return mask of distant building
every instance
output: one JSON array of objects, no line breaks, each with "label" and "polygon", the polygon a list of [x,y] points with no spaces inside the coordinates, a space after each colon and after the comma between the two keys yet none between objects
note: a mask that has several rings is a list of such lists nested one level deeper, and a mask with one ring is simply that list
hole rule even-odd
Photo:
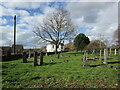
[{"label": "distant building", "polygon": [[[15,45],[16,51],[15,49],[16,54],[18,54],[22,53],[24,48],[23,49],[23,45],[19,44],[16,44],[18,45]],[[12,45],[12,52],[13,54],[14,46],[14,45]]]},{"label": "distant building", "polygon": [[6,55],[8,51],[11,52],[11,47],[7,46],[4,46],[0,47],[0,54],[4,56],[5,55]]},{"label": "distant building", "polygon": [[[55,44],[48,44],[46,48],[47,50],[47,52],[55,52],[55,48],[56,48]],[[65,44],[61,43],[58,48],[57,50],[59,51],[57,52],[64,51],[64,45]]]}]

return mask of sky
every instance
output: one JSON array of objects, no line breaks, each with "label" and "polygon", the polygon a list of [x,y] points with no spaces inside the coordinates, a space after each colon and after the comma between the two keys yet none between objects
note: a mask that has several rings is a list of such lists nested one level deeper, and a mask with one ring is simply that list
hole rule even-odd
[{"label": "sky", "polygon": [[91,39],[89,40],[93,40],[100,39],[100,38],[110,41],[107,43],[112,44],[114,43],[112,36],[116,29],[117,31],[118,23],[118,3],[116,2],[73,2],[51,2],[47,1],[49,2],[0,2],[0,35],[2,36],[0,39],[0,46],[9,46],[13,44],[13,29],[14,31],[13,24],[13,18],[15,14],[17,17],[17,44],[23,44],[24,46],[24,48],[32,48],[41,47],[47,44],[43,43],[40,43],[38,39],[33,32],[34,31],[34,27],[42,22],[43,18],[44,18],[52,13],[57,11],[61,8],[63,8],[69,12],[73,23],[78,26],[77,31],[78,29],[78,34],[81,33],[83,33]]}]

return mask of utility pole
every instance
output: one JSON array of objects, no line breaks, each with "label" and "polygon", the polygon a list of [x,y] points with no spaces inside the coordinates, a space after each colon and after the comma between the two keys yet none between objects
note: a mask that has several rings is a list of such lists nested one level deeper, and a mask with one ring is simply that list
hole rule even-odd
[{"label": "utility pole", "polygon": [[13,45],[14,50],[13,51],[15,55],[16,51],[16,14],[14,17],[14,47]]}]

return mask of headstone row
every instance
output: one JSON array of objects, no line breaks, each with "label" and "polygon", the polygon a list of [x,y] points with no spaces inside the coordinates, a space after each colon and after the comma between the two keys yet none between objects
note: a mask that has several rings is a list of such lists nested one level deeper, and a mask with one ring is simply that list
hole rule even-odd
[{"label": "headstone row", "polygon": [[[33,66],[38,66],[38,60],[37,62],[38,57],[38,53],[36,51],[34,54],[34,62]],[[27,63],[27,57],[26,52],[23,52],[23,63]],[[40,65],[39,63],[40,66],[43,65],[43,52],[41,52],[40,55]]]}]

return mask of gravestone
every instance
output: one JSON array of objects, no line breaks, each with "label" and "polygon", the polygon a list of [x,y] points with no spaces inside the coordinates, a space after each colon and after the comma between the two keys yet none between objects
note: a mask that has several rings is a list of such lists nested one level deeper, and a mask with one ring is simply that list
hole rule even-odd
[{"label": "gravestone", "polygon": [[46,56],[48,56],[48,53],[46,51]]},{"label": "gravestone", "polygon": [[108,57],[108,49],[106,49],[106,57]]},{"label": "gravestone", "polygon": [[107,64],[107,51],[108,50],[104,49],[104,59],[103,63],[106,64]]},{"label": "gravestone", "polygon": [[112,54],[111,51],[111,47],[110,50],[109,56],[113,55]]},{"label": "gravestone", "polygon": [[118,51],[118,55],[120,55],[120,48]]},{"label": "gravestone", "polygon": [[23,63],[27,63],[27,59],[26,52],[23,52]]},{"label": "gravestone", "polygon": [[101,60],[102,52],[102,50],[100,50],[100,56],[99,60]]},{"label": "gravestone", "polygon": [[43,52],[41,52],[40,55],[40,65],[43,65]]},{"label": "gravestone", "polygon": [[93,50],[91,55],[93,55],[95,51],[96,50]]},{"label": "gravestone", "polygon": [[115,48],[115,52],[114,54],[116,57],[117,53],[117,50]]},{"label": "gravestone", "polygon": [[60,57],[60,53],[58,53],[58,60]]},{"label": "gravestone", "polygon": [[37,66],[38,65],[37,58],[37,54],[39,53],[35,52],[34,55],[34,66]]},{"label": "gravestone", "polygon": [[90,66],[89,63],[89,61],[87,59],[87,53],[85,52],[83,57],[84,65],[82,66]]},{"label": "gravestone", "polygon": [[8,50],[6,56],[9,60],[11,57],[11,52],[12,51]]},{"label": "gravestone", "polygon": [[31,58],[31,50],[29,50],[29,54],[28,58]]}]

